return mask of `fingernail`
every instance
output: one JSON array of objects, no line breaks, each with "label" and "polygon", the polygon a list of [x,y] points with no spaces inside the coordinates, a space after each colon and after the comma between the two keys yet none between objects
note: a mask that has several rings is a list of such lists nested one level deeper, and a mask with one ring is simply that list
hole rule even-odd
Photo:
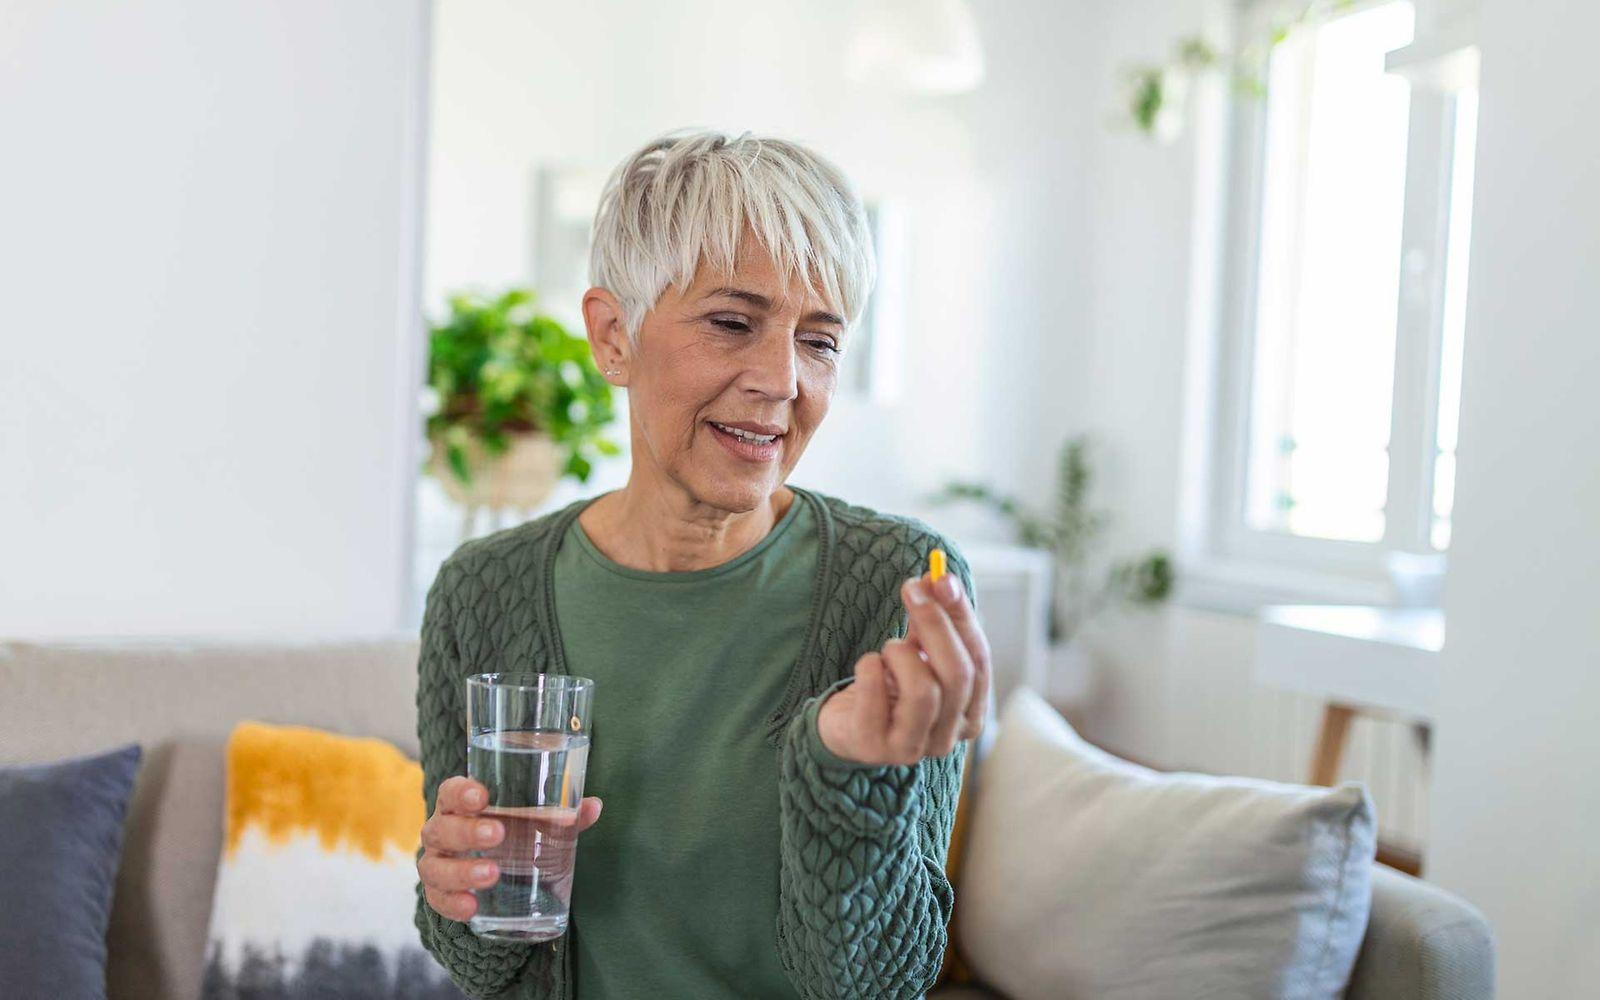
[{"label": "fingernail", "polygon": [[486,843],[492,840],[495,834],[495,828],[493,823],[489,821],[481,821],[476,828],[476,835],[479,840]]},{"label": "fingernail", "polygon": [[466,793],[465,798],[466,804],[472,808],[477,808],[483,806],[484,793],[478,789],[471,789]]},{"label": "fingernail", "polygon": [[472,876],[475,881],[482,881],[488,879],[492,873],[491,865],[485,863],[474,865],[472,869]]},{"label": "fingernail", "polygon": [[934,584],[941,599],[945,601],[953,601],[957,598],[959,591],[957,579],[953,574],[946,574]]},{"label": "fingernail", "polygon": [[925,603],[927,599],[927,595],[919,578],[913,578],[909,581],[909,585],[906,589],[906,596],[909,603],[913,605],[921,605]]}]

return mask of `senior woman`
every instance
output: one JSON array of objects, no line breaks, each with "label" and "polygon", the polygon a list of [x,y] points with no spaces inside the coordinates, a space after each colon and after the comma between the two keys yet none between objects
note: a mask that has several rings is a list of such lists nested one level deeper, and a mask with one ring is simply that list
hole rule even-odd
[{"label": "senior woman", "polygon": [[[612,384],[628,388],[632,465],[626,486],[463,545],[443,564],[427,598],[419,666],[419,729],[429,818],[422,831],[416,921],[424,944],[472,997],[574,998],[914,997],[930,989],[940,967],[954,895],[943,873],[968,739],[979,735],[989,694],[989,648],[975,615],[968,567],[954,547],[917,519],[877,512],[785,482],[830,408],[843,355],[874,276],[862,206],[835,166],[793,142],[699,131],[665,134],[626,160],[608,180],[597,214],[584,318],[595,359]],[[465,923],[496,871],[466,854],[503,838],[501,823],[478,816],[487,790],[466,776],[462,681],[468,673],[522,670],[579,674],[596,680],[587,786],[605,797],[583,799],[568,932],[552,942],[526,943],[478,938]],[[922,572],[933,547],[947,552],[951,571],[935,584]]]}]

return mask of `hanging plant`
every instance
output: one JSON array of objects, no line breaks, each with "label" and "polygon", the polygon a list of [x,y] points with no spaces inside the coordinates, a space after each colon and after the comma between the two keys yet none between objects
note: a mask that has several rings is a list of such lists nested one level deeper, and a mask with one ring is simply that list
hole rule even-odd
[{"label": "hanging plant", "polygon": [[1266,82],[1260,73],[1271,50],[1302,28],[1319,26],[1353,5],[1357,0],[1301,0],[1279,6],[1273,17],[1265,46],[1258,43],[1248,44],[1235,53],[1224,52],[1201,35],[1188,35],[1175,42],[1172,56],[1162,63],[1133,65],[1123,70],[1123,95],[1120,115],[1139,132],[1163,142],[1171,142],[1181,135],[1188,94],[1198,76],[1211,72],[1226,72],[1235,91],[1258,99],[1266,94]]}]

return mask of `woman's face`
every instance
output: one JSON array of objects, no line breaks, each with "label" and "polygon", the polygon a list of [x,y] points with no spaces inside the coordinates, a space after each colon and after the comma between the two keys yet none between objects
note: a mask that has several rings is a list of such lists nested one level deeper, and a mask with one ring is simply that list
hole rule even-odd
[{"label": "woman's face", "polygon": [[[602,367],[620,367],[628,390],[635,478],[671,480],[700,502],[735,513],[752,510],[768,500],[788,477],[829,408],[836,385],[845,332],[841,316],[800,280],[785,286],[760,242],[747,232],[731,276],[702,267],[683,293],[669,287],[643,319],[636,348],[620,331],[620,318],[604,341]],[[585,299],[592,341],[597,333],[588,305],[596,290]]]}]

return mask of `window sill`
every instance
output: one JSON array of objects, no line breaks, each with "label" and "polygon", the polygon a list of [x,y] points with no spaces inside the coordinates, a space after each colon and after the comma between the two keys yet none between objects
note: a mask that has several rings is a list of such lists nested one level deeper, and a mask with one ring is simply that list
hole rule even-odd
[{"label": "window sill", "polygon": [[1373,708],[1411,719],[1428,720],[1433,717],[1437,693],[1438,655],[1445,641],[1445,618],[1441,609],[1330,605],[1274,605],[1262,609],[1257,630],[1255,679],[1266,686],[1312,696],[1325,701]]},{"label": "window sill", "polygon": [[1180,566],[1176,588],[1172,600],[1178,606],[1257,619],[1266,607],[1285,604],[1354,605],[1386,607],[1396,604],[1394,588],[1390,582],[1234,559],[1202,559]]}]

